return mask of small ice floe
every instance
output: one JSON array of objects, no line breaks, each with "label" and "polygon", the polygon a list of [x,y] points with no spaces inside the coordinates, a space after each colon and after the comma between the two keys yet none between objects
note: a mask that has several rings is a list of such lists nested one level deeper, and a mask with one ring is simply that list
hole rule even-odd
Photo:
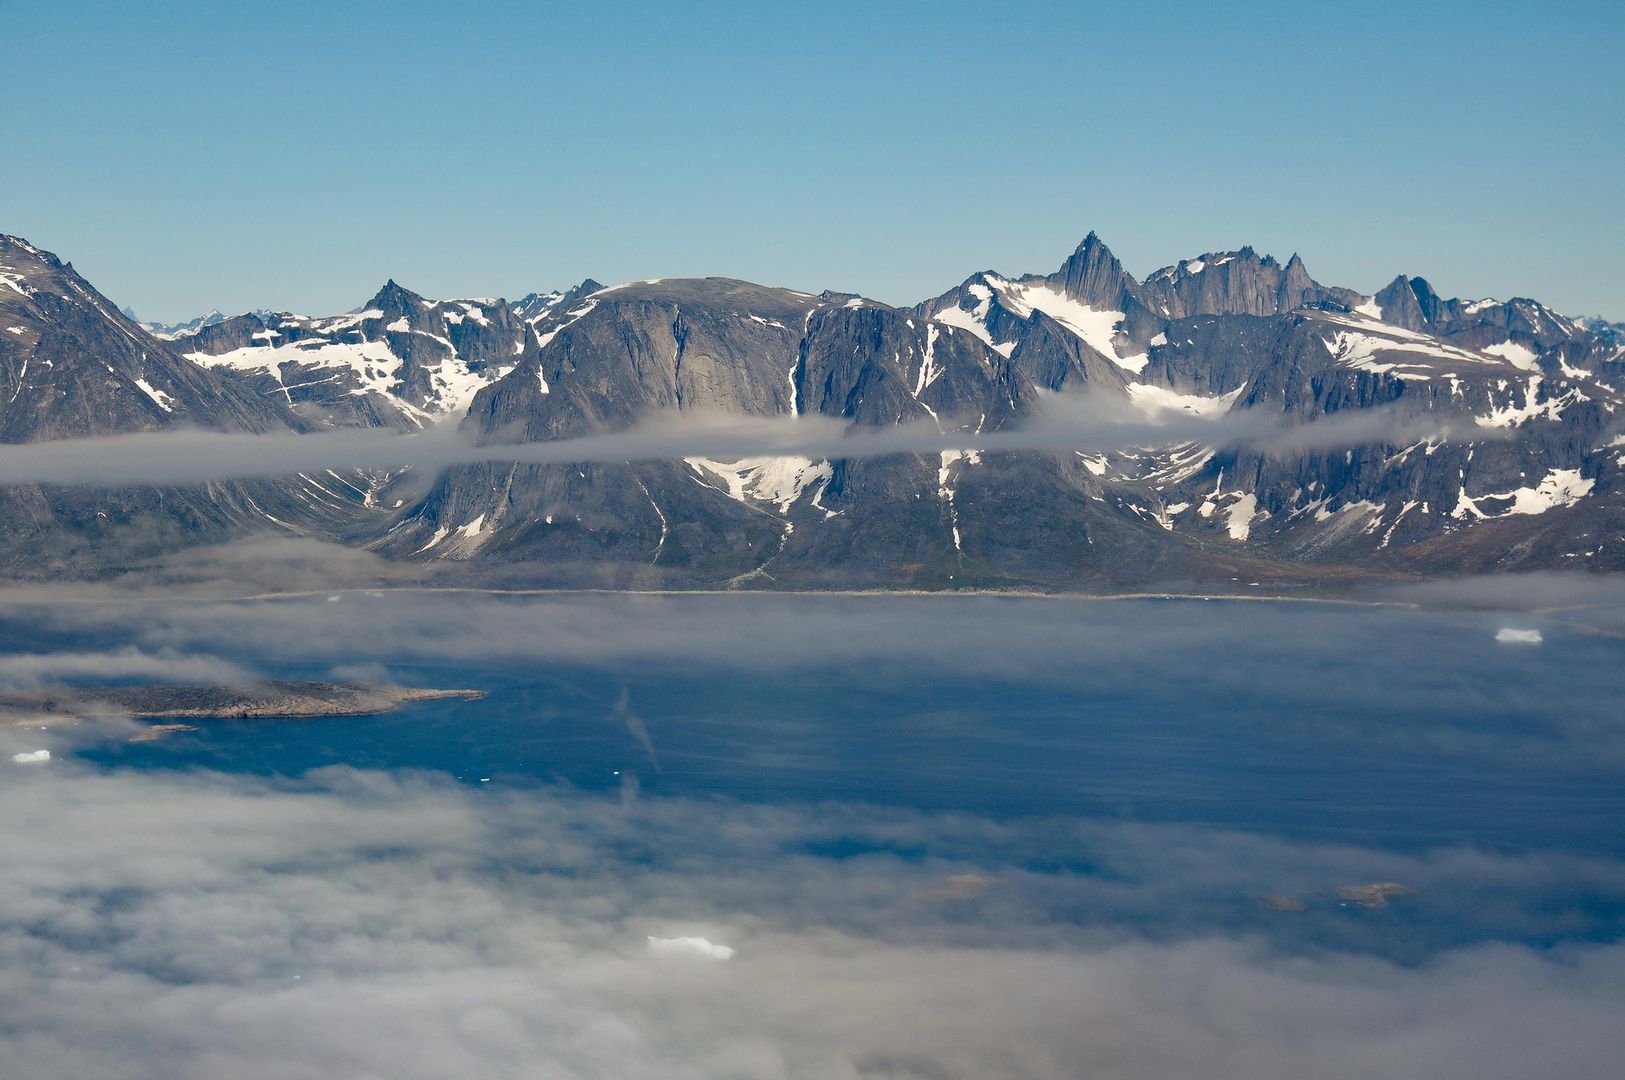
[{"label": "small ice floe", "polygon": [[17,753],[12,756],[13,762],[19,764],[34,764],[50,762],[52,756],[49,750],[42,749],[36,751]]},{"label": "small ice floe", "polygon": [[728,960],[735,955],[735,949],[726,945],[714,944],[704,937],[688,936],[671,938],[652,936],[647,937],[647,948],[650,953],[666,956],[691,956],[717,960]]},{"label": "small ice floe", "polygon": [[1542,644],[1543,638],[1541,631],[1537,629],[1526,629],[1507,627],[1503,627],[1496,633],[1495,638],[1497,642],[1509,644],[1536,645]]}]

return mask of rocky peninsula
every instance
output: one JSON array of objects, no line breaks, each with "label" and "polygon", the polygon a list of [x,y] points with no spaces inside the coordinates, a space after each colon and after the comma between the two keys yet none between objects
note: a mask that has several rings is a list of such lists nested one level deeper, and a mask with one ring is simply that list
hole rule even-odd
[{"label": "rocky peninsula", "polygon": [[483,691],[464,689],[430,689],[387,684],[293,680],[267,680],[241,685],[153,685],[66,687],[0,694],[0,717],[34,724],[44,718],[77,719],[104,716],[118,716],[157,721],[204,719],[284,719],[381,714],[418,701],[452,698],[475,700],[485,696]]}]

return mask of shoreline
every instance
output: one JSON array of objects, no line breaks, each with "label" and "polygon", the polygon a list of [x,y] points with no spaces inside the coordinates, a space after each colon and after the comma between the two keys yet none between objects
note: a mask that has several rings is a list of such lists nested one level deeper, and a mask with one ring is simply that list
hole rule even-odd
[{"label": "shoreline", "polygon": [[[578,587],[560,588],[506,588],[481,586],[386,585],[380,586],[346,586],[243,594],[173,593],[162,596],[138,593],[126,596],[62,597],[51,599],[51,604],[149,603],[244,603],[394,593],[455,594],[527,597],[564,596],[646,597],[712,597],[885,598],[998,599],[1113,602],[1151,600],[1180,601],[1319,604],[1364,607],[1418,609],[1425,606],[1416,601],[1325,596],[1295,596],[1270,593],[1212,593],[1153,591],[1111,593],[1041,592],[1018,590],[922,590],[884,589],[854,590],[623,589]],[[7,600],[0,591],[0,606]]]},{"label": "shoreline", "polygon": [[[1128,603],[1145,601],[1313,605],[1395,611],[1473,613],[1553,617],[1609,606],[1605,603],[1576,602],[1526,607],[1473,603],[1428,602],[1424,599],[1254,593],[1144,590],[1106,593],[1074,592],[1045,592],[1011,589],[928,590],[880,589],[817,590],[813,589],[626,589],[585,587],[553,588],[505,588],[496,586],[411,584],[407,585],[353,585],[251,593],[183,592],[158,593],[138,591],[125,595],[10,597],[0,588],[0,611],[7,606],[186,605],[264,603],[391,594],[456,595],[525,598],[552,597],[605,597],[650,598],[719,597],[883,600],[900,598],[941,600],[982,599],[1061,602]],[[1574,622],[1575,629],[1625,638],[1625,633]]]},{"label": "shoreline", "polygon": [[27,726],[112,717],[143,721],[250,719],[280,720],[381,715],[420,701],[452,699],[481,700],[488,694],[482,690],[421,688],[386,684],[275,680],[254,683],[223,685],[144,684],[124,686],[61,687],[0,695],[0,717],[10,718],[12,726]]}]

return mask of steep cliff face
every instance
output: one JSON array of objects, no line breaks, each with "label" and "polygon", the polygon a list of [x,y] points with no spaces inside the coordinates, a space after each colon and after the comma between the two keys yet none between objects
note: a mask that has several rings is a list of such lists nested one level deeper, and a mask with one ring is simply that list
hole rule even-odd
[{"label": "steep cliff face", "polygon": [[[1256,365],[1234,407],[1301,420],[1383,415],[1384,435],[1323,448],[1218,451],[1167,498],[1206,513],[1206,532],[1224,531],[1282,559],[1349,559],[1370,564],[1439,568],[1484,546],[1476,534],[1506,537],[1500,565],[1614,565],[1620,556],[1599,539],[1618,523],[1618,451],[1610,448],[1622,399],[1609,388],[1570,370],[1547,371],[1517,350],[1472,351],[1355,315],[1310,310],[1298,313],[1263,348],[1224,350],[1233,360],[1254,352]],[[1570,531],[1569,543],[1537,554],[1516,538],[1535,530],[1547,536]],[[1205,523],[1193,517],[1188,525],[1200,532]]]},{"label": "steep cliff face", "polygon": [[217,377],[182,358],[126,316],[68,265],[18,238],[0,235],[0,401],[0,442],[22,442],[79,436],[172,429],[186,426],[238,431],[268,431],[289,428],[295,422],[289,413],[237,381]]},{"label": "steep cliff face", "polygon": [[[996,430],[1031,409],[1032,381],[973,334],[854,297],[800,294],[721,279],[640,283],[595,294],[503,378],[478,394],[464,426],[481,442],[552,439],[625,428],[652,414],[726,412],[762,416],[822,415],[865,429],[918,423],[938,432]],[[597,574],[674,581],[914,582],[928,565],[936,577],[953,572],[953,515],[947,497],[961,468],[960,459],[934,452],[844,462],[778,457],[613,465],[449,469],[414,513],[391,529],[380,546],[393,554],[528,562],[540,567],[598,566]]]},{"label": "steep cliff face", "polygon": [[[14,237],[0,236],[0,443],[196,429],[248,434],[298,434],[308,426],[275,398],[262,395],[247,381],[200,367],[128,317],[58,258]],[[0,568],[11,574],[45,577],[115,570],[138,558],[261,531],[335,534],[370,519],[376,511],[366,505],[373,479],[335,474],[278,481],[223,482],[165,487],[138,487],[13,485],[0,488]]]},{"label": "steep cliff face", "polygon": [[[451,471],[383,546],[416,557],[574,564],[591,559],[575,532],[585,527],[606,562],[644,552],[643,580],[940,587],[973,583],[1070,587],[1218,576],[1301,576],[1332,564],[1428,569],[1482,543],[1446,539],[1478,530],[1527,531],[1525,519],[1552,514],[1538,531],[1549,541],[1580,505],[1605,533],[1612,516],[1609,441],[1618,395],[1575,364],[1614,365],[1617,352],[1579,325],[1514,303],[1479,306],[1476,321],[1459,300],[1430,304],[1432,334],[1381,320],[1368,297],[1314,283],[1297,258],[1283,266],[1250,250],[1186,261],[1140,285],[1092,234],[1054,275],[1011,278],[987,271],[906,312],[842,293],[814,297],[722,280],[645,282],[596,293],[477,399],[467,422],[481,440],[551,439],[624,428],[653,413],[700,410],[838,417],[861,429],[921,424],[944,434],[995,432],[1035,422],[1052,395],[1087,394],[1095,411],[1121,421],[1232,415],[1292,428],[1363,413],[1382,422],[1334,446],[1170,444],[1097,452],[994,454],[962,450],[850,460],[758,459],[603,467]],[[1505,554],[1509,565],[1571,557],[1522,544]],[[1451,438],[1387,442],[1405,430],[1452,430]],[[1603,566],[1616,557],[1607,544],[1575,557]]]},{"label": "steep cliff face", "polygon": [[1143,288],[1148,305],[1167,318],[1180,319],[1203,315],[1279,315],[1307,305],[1326,303],[1349,305],[1362,299],[1350,290],[1324,287],[1312,279],[1299,256],[1294,254],[1284,266],[1270,256],[1260,256],[1249,246],[1237,251],[1205,254],[1156,271],[1147,278]]},{"label": "steep cliff face", "polygon": [[[390,489],[391,476],[330,475],[168,493],[161,515],[140,492],[103,493],[74,507],[38,491],[8,490],[18,520],[49,521],[78,559],[94,562],[95,515],[116,504],[174,544],[268,528],[342,538],[399,559],[518,584],[621,587],[1120,588],[1180,582],[1305,582],[1365,573],[1625,565],[1624,348],[1609,324],[1574,321],[1530,300],[1444,300],[1422,279],[1401,277],[1373,297],[1316,283],[1296,256],[1282,264],[1247,248],[1185,260],[1138,282],[1092,233],[1052,275],[981,273],[907,310],[841,292],[813,295],[720,278],[639,281],[498,300],[429,301],[390,282],[358,313],[326,319],[261,314],[201,322],[159,342],[45,255],[24,247],[7,262],[16,329],[0,328],[0,373],[40,370],[67,383],[50,392],[17,375],[0,426],[14,440],[192,424],[247,431],[453,423],[486,448],[623,431],[655,417],[822,418],[859,433],[905,428],[920,451],[831,459],[776,455],[542,465],[494,462],[458,467]],[[977,448],[987,435],[1041,428],[1049,433],[1021,452]],[[1134,445],[1106,446],[1088,436],[1094,421],[1134,425]]]}]

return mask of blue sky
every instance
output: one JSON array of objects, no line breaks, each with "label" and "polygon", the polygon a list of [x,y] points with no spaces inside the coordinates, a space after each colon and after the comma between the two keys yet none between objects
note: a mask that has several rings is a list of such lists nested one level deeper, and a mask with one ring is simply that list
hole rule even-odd
[{"label": "blue sky", "polygon": [[1572,313],[1625,317],[1625,138],[1625,6],[1617,3],[1368,3],[928,4],[452,4],[386,3],[226,5],[0,0],[0,33],[13,75],[0,108],[0,227],[59,253],[117,301],[158,319],[265,306],[323,313],[357,306],[389,276],[427,295],[510,295],[597,279],[722,274],[804,289],[840,288],[903,304],[940,292],[976,270],[1049,271],[1093,228],[1138,276],[1183,256],[1248,244],[1284,257],[1297,250],[1318,279],[1371,292],[1400,271],[1427,276],[1445,295],[1534,295]]}]

